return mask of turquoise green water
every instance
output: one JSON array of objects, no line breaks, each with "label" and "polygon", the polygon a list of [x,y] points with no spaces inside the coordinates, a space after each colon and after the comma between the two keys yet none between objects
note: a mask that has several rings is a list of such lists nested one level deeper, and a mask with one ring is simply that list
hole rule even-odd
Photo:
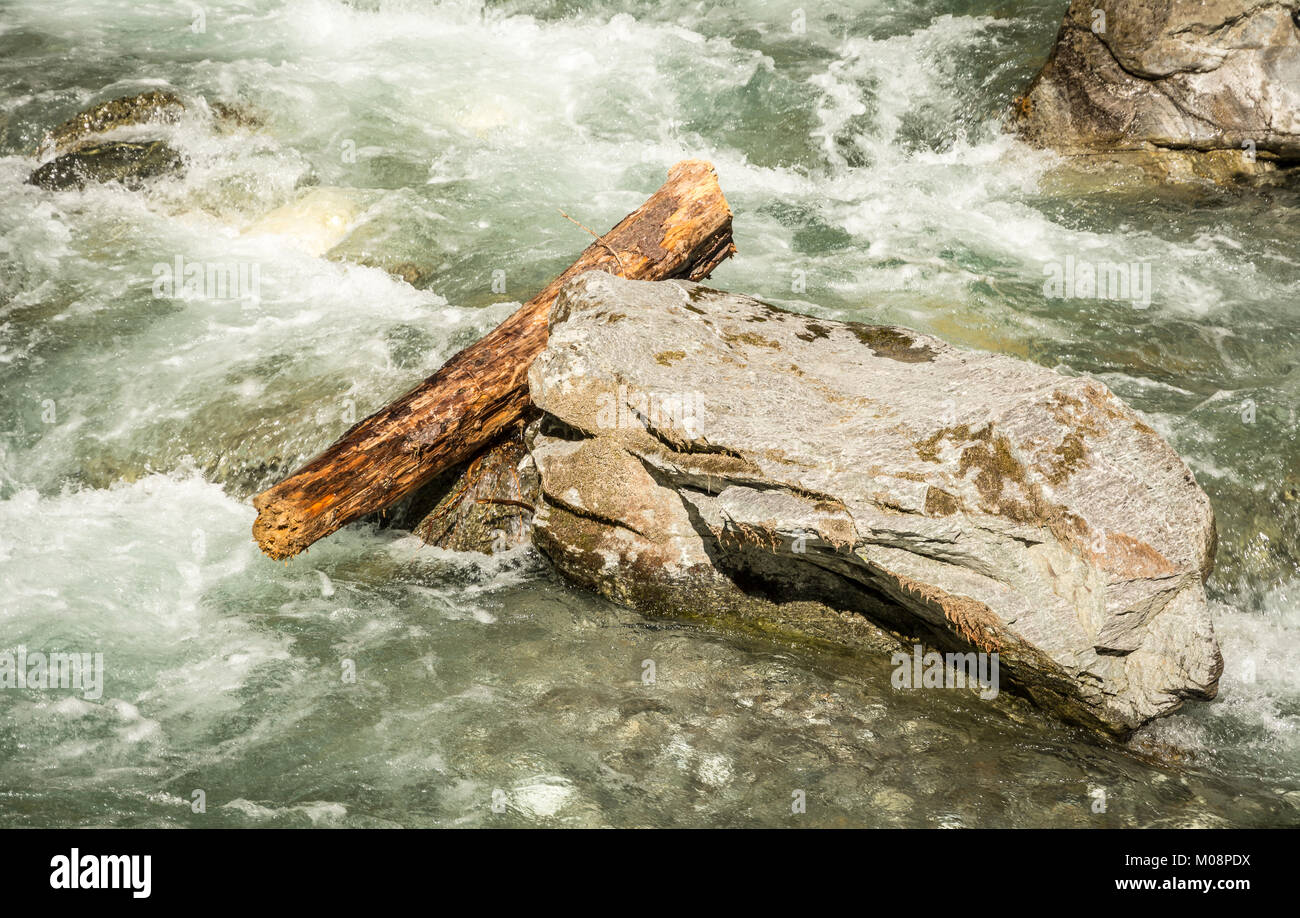
[{"label": "turquoise green water", "polygon": [[[1251,190],[1173,189],[1083,177],[1000,132],[1000,115],[1046,57],[1065,3],[639,3],[215,2],[197,24],[187,4],[0,2],[0,650],[103,652],[104,692],[0,690],[0,825],[1293,825],[1300,821],[1300,546],[1298,192],[1284,183]],[[1219,699],[1152,725],[1127,747],[1104,747],[1014,705],[989,706],[953,693],[894,693],[887,662],[640,617],[562,584],[526,549],[489,559],[428,548],[399,533],[354,526],[286,566],[261,558],[249,538],[252,496],[509,314],[590,241],[558,209],[593,227],[609,227],[659,185],[670,164],[689,155],[713,160],[734,211],[738,255],[715,274],[714,284],[817,315],[897,323],[1105,381],[1175,444],[1215,503],[1222,544],[1210,590],[1226,666]],[[162,86],[190,99],[187,117],[165,131],[189,161],[185,174],[134,193],[112,185],[56,194],[25,185],[42,133],[89,103]],[[1151,265],[1152,302],[1045,298],[1042,266],[1069,258]],[[202,295],[154,297],[154,266],[177,258],[258,266],[258,302]],[[249,224],[319,185],[326,210],[250,234]],[[201,100],[241,104],[256,126],[215,132]],[[364,262],[418,268],[415,288]],[[656,683],[642,683],[643,660],[656,661]]]}]

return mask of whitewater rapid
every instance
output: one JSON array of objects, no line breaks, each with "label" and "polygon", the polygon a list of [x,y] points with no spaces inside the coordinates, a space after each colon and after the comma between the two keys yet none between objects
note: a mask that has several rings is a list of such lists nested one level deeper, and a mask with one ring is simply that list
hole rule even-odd
[{"label": "whitewater rapid", "polygon": [[[1294,825],[1300,808],[1299,535],[1300,318],[1295,313],[1300,199],[1285,188],[1248,193],[1092,184],[1000,131],[1001,113],[1045,58],[1065,3],[859,2],[832,9],[789,3],[461,3],[234,0],[205,4],[201,31],[189,6],[20,0],[0,9],[0,649],[102,651],[107,671],[102,699],[35,691],[0,691],[0,823],[12,825],[626,825],[791,824],[790,790],[809,791],[808,823],[886,825]],[[711,159],[734,211],[738,254],[714,275],[716,285],[818,316],[904,324],[949,340],[1100,378],[1145,415],[1188,461],[1215,504],[1222,548],[1210,591],[1226,666],[1219,699],[1153,725],[1128,748],[1104,748],[1040,718],[890,692],[887,662],[846,659],[742,635],[645,619],[562,584],[526,549],[489,559],[431,548],[400,532],[353,526],[286,566],[261,558],[251,540],[251,497],[505,318],[590,241],[559,209],[592,227],[613,226],[687,156]],[[55,194],[24,183],[43,132],[89,104],[150,88],[171,88],[190,102],[169,135],[188,167],[138,193],[107,185]],[[1151,264],[1151,304],[1044,298],[1044,265],[1071,257]],[[156,269],[177,259],[257,265],[258,300],[155,294]],[[204,106],[237,103],[253,116],[245,127],[215,131]],[[657,660],[657,684],[641,682],[643,660]],[[417,266],[414,286],[384,268]],[[1090,807],[1096,787],[1108,789],[1107,812]]]}]

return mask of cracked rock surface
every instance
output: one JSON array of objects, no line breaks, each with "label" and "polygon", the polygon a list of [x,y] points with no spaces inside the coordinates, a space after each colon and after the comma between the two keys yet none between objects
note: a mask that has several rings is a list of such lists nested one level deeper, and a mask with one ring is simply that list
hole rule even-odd
[{"label": "cracked rock surface", "polygon": [[611,598],[653,612],[759,616],[797,614],[819,634],[864,647],[883,647],[871,634],[921,641],[938,650],[998,652],[1003,684],[1067,719],[1120,736],[1194,698],[1213,698],[1222,666],[1202,586],[1214,560],[1214,521],[1208,499],[1170,446],[1098,381],[1058,373],[1004,356],[965,351],[907,329],[810,318],[685,281],[635,282],[591,272],[568,284],[553,309],[549,344],[530,369],[530,396],[542,415],[527,439],[542,482],[533,538],[563,573]]},{"label": "cracked rock surface", "polygon": [[1294,3],[1240,0],[1072,0],[1049,61],[1017,104],[1014,120],[1028,140],[1066,152],[1127,151],[1194,152],[1223,159],[1221,166],[1249,173],[1255,165],[1295,165],[1300,159],[1300,12]]}]

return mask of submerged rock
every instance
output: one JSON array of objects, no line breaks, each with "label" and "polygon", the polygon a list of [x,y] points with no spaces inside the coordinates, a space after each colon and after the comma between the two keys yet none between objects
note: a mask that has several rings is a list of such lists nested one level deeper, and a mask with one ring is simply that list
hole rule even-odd
[{"label": "submerged rock", "polygon": [[356,192],[343,188],[327,186],[311,188],[298,199],[264,214],[242,231],[247,235],[266,235],[279,237],[310,255],[321,256],[346,237],[363,208]]},{"label": "submerged rock", "polygon": [[[153,90],[102,102],[79,113],[46,133],[37,154],[41,159],[52,153],[59,154],[29,175],[28,183],[53,190],[80,187],[93,182],[118,181],[136,188],[145,180],[177,171],[185,164],[183,158],[167,141],[164,126],[174,125],[186,113],[186,104],[177,94],[165,90]],[[260,117],[253,109],[215,101],[209,106],[199,104],[199,111],[217,131],[244,130],[260,126]]]},{"label": "submerged rock", "polygon": [[81,146],[71,152],[65,153],[37,168],[28,179],[28,183],[51,190],[61,190],[84,187],[87,183],[119,182],[128,187],[137,188],[146,180],[171,173],[183,167],[183,157],[164,141],[135,142],[109,141],[97,144]]},{"label": "submerged rock", "polygon": [[549,344],[530,369],[530,397],[543,414],[528,443],[542,480],[534,540],[563,573],[615,600],[651,611],[680,614],[744,608],[744,597],[819,604],[850,630],[859,619],[944,650],[998,652],[1003,680],[1067,719],[1122,736],[1188,699],[1214,697],[1222,665],[1203,591],[1216,544],[1212,510],[1186,465],[1159,436],[1097,380],[1068,377],[1009,357],[964,351],[907,329],[814,319],[683,281],[632,282],[590,272],[566,285],[553,310]]},{"label": "submerged rock", "polygon": [[165,141],[155,138],[110,139],[104,135],[132,126],[170,124],[178,120],[186,109],[183,101],[175,94],[162,90],[152,90],[103,102],[84,110],[46,133],[38,156],[53,151],[60,155],[36,168],[28,178],[28,183],[51,190],[79,189],[87,184],[114,181],[136,189],[146,180],[174,172],[183,167],[183,157]]},{"label": "submerged rock", "polygon": [[265,115],[254,107],[241,103],[228,103],[214,100],[209,106],[215,126],[223,132],[256,130],[265,126]]},{"label": "submerged rock", "polygon": [[173,123],[179,119],[186,107],[176,94],[163,90],[153,90],[104,102],[84,110],[48,132],[42,144],[42,151],[51,150],[62,152],[91,140],[94,136],[129,125]]},{"label": "submerged rock", "polygon": [[1130,163],[1172,177],[1201,177],[1219,180],[1300,163],[1300,27],[1293,9],[1265,0],[1209,0],[1202,2],[1115,0],[1072,0],[1049,61],[1016,105],[1013,118],[1020,132],[1030,141],[1069,154],[1088,154]]}]

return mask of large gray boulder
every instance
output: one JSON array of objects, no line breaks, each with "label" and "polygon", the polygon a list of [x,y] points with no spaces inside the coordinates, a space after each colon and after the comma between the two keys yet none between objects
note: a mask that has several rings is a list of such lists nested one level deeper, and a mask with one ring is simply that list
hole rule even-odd
[{"label": "large gray boulder", "polygon": [[1188,699],[1214,697],[1222,665],[1203,591],[1216,544],[1212,510],[1187,467],[1163,439],[1101,384],[996,355],[965,351],[907,329],[814,319],[684,281],[634,282],[590,272],[566,285],[553,310],[549,344],[530,369],[530,396],[543,415],[530,432],[529,447],[542,481],[533,539],[564,574],[620,602],[668,614],[751,613],[744,598],[830,609],[821,634],[862,632],[865,622],[942,650],[998,652],[1002,680],[1063,717],[1121,736]]},{"label": "large gray boulder", "polygon": [[1260,0],[1072,0],[1049,61],[1016,106],[1015,119],[1022,134],[1033,142],[1069,153],[1128,152],[1135,155],[1159,153],[1172,160],[1195,158],[1194,168],[1214,177],[1231,172],[1251,172],[1273,165],[1294,165],[1300,158],[1300,16],[1294,5]]}]

